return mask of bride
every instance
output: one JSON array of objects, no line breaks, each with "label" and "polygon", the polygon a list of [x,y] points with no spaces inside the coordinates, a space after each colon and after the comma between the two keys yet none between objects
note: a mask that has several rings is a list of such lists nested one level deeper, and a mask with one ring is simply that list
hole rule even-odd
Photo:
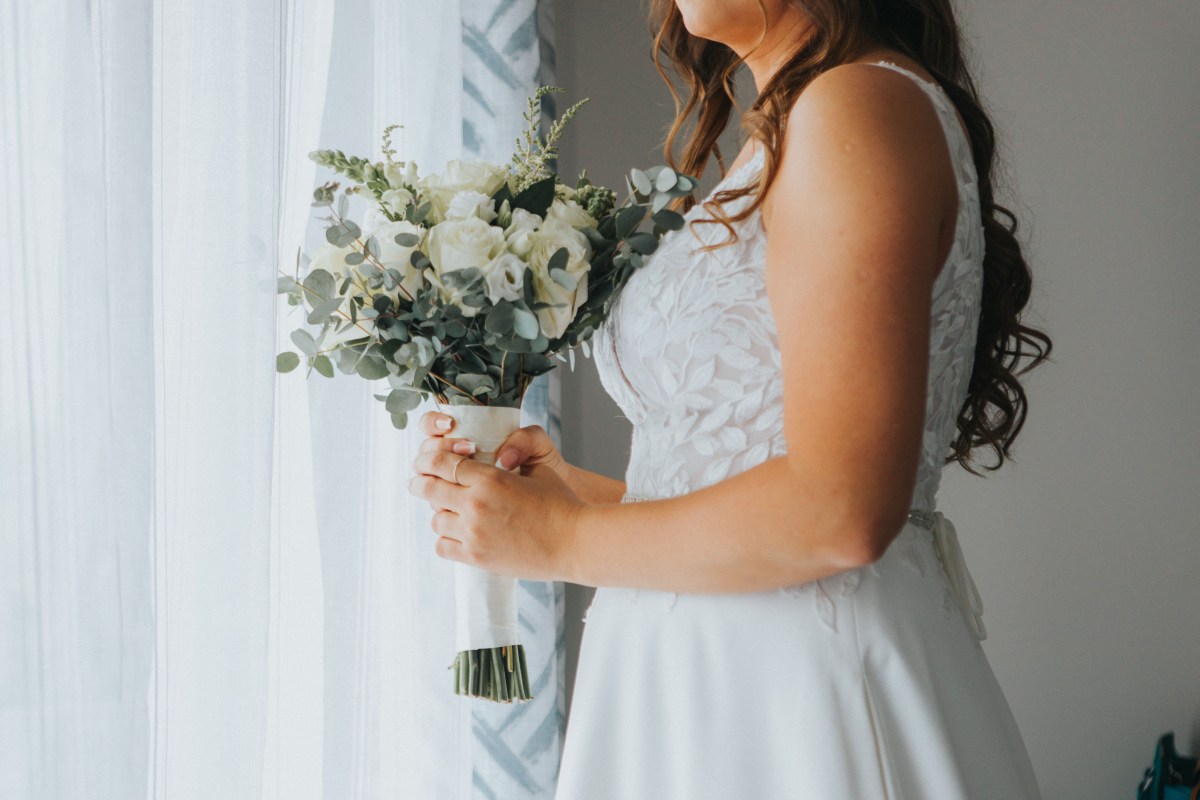
[{"label": "bride", "polygon": [[[538,425],[519,429],[499,450],[501,469],[470,459],[471,443],[443,438],[453,420],[429,411],[409,491],[431,503],[437,555],[526,579],[563,580],[598,587],[588,612],[558,784],[558,798],[955,798],[1015,800],[1040,797],[1026,747],[979,641],[985,636],[980,599],[958,548],[955,527],[935,506],[943,466],[953,461],[973,472],[973,451],[990,448],[1000,467],[1024,421],[1027,403],[1017,376],[1020,357],[1039,363],[1050,354],[1050,338],[1019,320],[1030,293],[1030,272],[1014,235],[1015,219],[992,198],[994,135],[965,65],[949,0],[653,0],[656,63],[669,61],[687,89],[663,148],[677,169],[696,175],[715,156],[725,177],[702,203],[684,205],[688,226],[671,233],[620,293],[594,344],[601,381],[634,425],[630,461],[623,482],[568,464]],[[716,143],[733,110],[731,74],[745,63],[759,92],[742,117],[747,142],[728,169]],[[697,117],[677,162],[671,155],[691,114]]]}]

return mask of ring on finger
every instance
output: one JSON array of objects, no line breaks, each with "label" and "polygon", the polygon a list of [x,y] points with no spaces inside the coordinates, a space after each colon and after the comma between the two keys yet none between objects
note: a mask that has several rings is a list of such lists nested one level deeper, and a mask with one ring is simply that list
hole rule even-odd
[{"label": "ring on finger", "polygon": [[460,466],[463,461],[468,460],[468,456],[463,456],[456,462],[454,468],[453,472],[452,481],[457,484],[461,485],[457,477],[457,473]]}]

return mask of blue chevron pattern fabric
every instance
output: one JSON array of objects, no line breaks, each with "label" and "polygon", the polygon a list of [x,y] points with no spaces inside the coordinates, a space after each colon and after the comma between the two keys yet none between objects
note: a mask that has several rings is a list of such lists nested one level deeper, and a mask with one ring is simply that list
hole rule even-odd
[{"label": "blue chevron pattern fabric", "polygon": [[[464,703],[465,724],[471,730],[471,796],[480,800],[553,800],[566,714],[564,614],[565,588],[562,582],[520,581],[519,611],[534,700],[510,706],[477,701]],[[506,163],[522,130],[527,99],[539,85],[552,84],[554,64],[552,3],[547,0],[462,0],[463,95],[461,99],[463,158]],[[522,425],[540,424],[558,445],[561,441],[558,369],[536,378],[523,401]],[[554,95],[546,96],[542,108],[544,119],[554,117]]]}]

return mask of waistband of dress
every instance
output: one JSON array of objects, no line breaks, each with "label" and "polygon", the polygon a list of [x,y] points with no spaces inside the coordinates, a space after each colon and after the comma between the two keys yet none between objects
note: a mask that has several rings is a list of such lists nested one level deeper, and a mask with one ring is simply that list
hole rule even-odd
[{"label": "waistband of dress", "polygon": [[[912,508],[907,513],[907,521],[930,531],[936,552],[945,569],[952,591],[975,638],[980,641],[986,638],[986,630],[982,618],[982,601],[976,585],[966,566],[953,523],[941,511]],[[670,496],[656,497],[627,493],[621,499],[621,503],[665,499]]]}]

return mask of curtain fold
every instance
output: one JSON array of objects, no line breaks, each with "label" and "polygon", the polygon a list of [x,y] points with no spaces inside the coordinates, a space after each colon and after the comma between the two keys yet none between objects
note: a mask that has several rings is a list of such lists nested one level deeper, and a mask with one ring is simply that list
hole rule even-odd
[{"label": "curtain fold", "polygon": [[[0,796],[28,798],[552,798],[565,714],[562,583],[523,582],[520,609],[536,700],[504,707],[452,695],[448,666],[453,656],[451,564],[434,556],[428,506],[405,491],[421,434],[395,431],[365,380],[273,373],[273,360],[298,320],[274,294],[274,277],[324,238],[308,201],[321,174],[306,154],[320,147],[378,157],[382,127],[398,122],[396,149],[428,173],[453,156],[507,161],[526,96],[553,72],[548,1],[218,0],[200,4],[153,0],[0,0],[0,187],[5,233],[0,264],[5,287],[0,348]],[[531,388],[523,417],[559,437],[557,373]]]}]

